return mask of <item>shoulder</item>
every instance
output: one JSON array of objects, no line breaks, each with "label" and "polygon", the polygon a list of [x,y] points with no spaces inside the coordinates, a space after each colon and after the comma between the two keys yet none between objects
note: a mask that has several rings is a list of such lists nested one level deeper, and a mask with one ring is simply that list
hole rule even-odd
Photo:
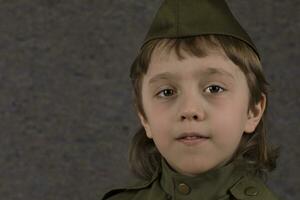
[{"label": "shoulder", "polygon": [[251,176],[243,176],[230,190],[231,194],[237,199],[258,200],[279,200],[276,196],[266,185],[259,177]]},{"label": "shoulder", "polygon": [[151,180],[147,181],[140,180],[142,181],[137,181],[137,182],[129,186],[125,187],[116,188],[106,192],[100,200],[130,200],[134,198],[137,194],[142,192],[146,192],[148,188],[151,188],[152,183],[158,178],[156,177]]}]

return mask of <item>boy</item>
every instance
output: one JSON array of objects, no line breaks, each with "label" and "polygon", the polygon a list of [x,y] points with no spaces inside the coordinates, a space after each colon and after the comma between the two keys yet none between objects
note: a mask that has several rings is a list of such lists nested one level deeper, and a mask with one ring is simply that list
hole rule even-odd
[{"label": "boy", "polygon": [[102,199],[120,199],[124,200],[151,199],[257,199],[272,200],[276,198],[261,180],[266,170],[270,171],[275,168],[276,153],[266,144],[266,133],[264,127],[265,110],[267,103],[267,83],[263,75],[258,53],[251,39],[235,19],[226,4],[223,0],[165,0],[160,8],[152,24],[144,42],[140,53],[134,63],[131,70],[131,79],[134,87],[136,107],[142,126],[133,139],[130,151],[130,162],[132,170],[138,176],[145,180],[135,186],[110,191]]}]

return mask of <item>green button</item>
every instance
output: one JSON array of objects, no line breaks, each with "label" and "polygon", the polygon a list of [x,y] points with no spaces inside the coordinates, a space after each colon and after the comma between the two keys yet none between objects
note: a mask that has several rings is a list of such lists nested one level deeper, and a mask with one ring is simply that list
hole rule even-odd
[{"label": "green button", "polygon": [[178,191],[183,194],[186,195],[190,193],[190,187],[184,183],[180,183],[178,186]]},{"label": "green button", "polygon": [[248,196],[257,196],[258,195],[258,191],[257,188],[256,188],[252,186],[248,187],[244,190],[244,193]]}]

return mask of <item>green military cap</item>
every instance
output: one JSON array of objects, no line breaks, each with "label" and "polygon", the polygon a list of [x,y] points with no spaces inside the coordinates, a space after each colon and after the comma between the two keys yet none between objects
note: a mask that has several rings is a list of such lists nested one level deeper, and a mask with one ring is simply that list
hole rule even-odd
[{"label": "green military cap", "polygon": [[225,1],[226,0],[165,0],[161,5],[143,42],[143,46],[150,40],[161,38],[175,38],[186,37],[210,34],[215,34],[231,36],[247,43],[255,52],[260,57],[256,47],[249,36],[233,15]]}]

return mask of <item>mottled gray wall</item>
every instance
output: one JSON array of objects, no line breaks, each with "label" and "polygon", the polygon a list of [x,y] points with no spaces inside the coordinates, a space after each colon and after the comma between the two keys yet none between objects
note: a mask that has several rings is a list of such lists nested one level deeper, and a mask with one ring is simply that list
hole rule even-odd
[{"label": "mottled gray wall", "polygon": [[[0,198],[7,200],[67,200],[84,200],[88,199],[95,200],[110,187],[126,184],[132,176],[129,172],[126,160],[128,145],[138,123],[131,104],[131,88],[128,76],[130,65],[137,52],[138,48],[161,1],[157,0],[33,0],[0,0]],[[295,54],[299,52],[299,0],[284,1],[278,0],[255,0],[249,1],[229,0],[232,10],[253,38],[261,53],[267,78],[273,87],[270,98],[269,125],[272,142],[281,145],[282,151],[277,170],[272,174],[269,182],[274,191],[284,199],[291,200],[299,199],[300,181],[300,151],[299,147],[300,135],[299,115],[300,111],[300,79],[299,57]]]}]

